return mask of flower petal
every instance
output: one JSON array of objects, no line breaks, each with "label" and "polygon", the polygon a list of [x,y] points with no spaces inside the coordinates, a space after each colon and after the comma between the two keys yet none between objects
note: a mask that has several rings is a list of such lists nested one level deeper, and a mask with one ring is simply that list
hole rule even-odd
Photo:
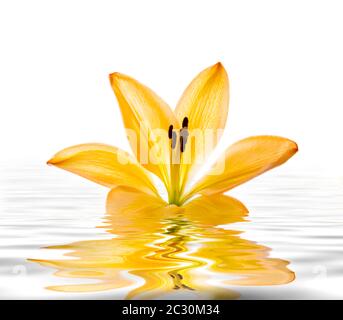
[{"label": "flower petal", "polygon": [[[151,90],[131,77],[118,73],[112,73],[110,77],[111,84],[118,101],[124,122],[125,128],[130,131],[128,134],[131,146],[139,162],[146,168],[160,177],[167,187],[170,177],[169,162],[170,164],[170,144],[167,132],[170,125],[177,126],[177,121],[173,112],[167,104]],[[136,137],[131,137],[133,133]]]},{"label": "flower petal", "polygon": [[[145,215],[157,209],[168,206],[166,202],[160,198],[149,194],[144,193],[136,189],[128,187],[123,186],[119,186],[114,188],[108,193],[106,203],[106,210],[107,214],[120,214],[120,218],[129,215],[134,215],[137,213],[141,215]],[[118,222],[118,216],[116,220]]]},{"label": "flower petal", "polygon": [[138,190],[128,187],[121,186],[112,189],[108,194],[106,204],[107,220],[110,225],[105,228],[112,227],[109,232],[118,233],[127,233],[130,231],[137,231],[138,225],[141,229],[141,231],[154,230],[155,232],[163,226],[166,220],[178,217],[184,217],[194,225],[198,226],[208,226],[213,227],[218,225],[242,221],[248,212],[247,208],[238,200],[230,196],[219,194],[211,196],[201,196],[189,202],[181,207],[174,205],[169,205],[159,197],[143,193]]},{"label": "flower petal", "polygon": [[56,154],[53,158],[47,163],[71,172],[107,187],[114,187],[120,185],[129,186],[150,194],[158,194],[146,170],[138,164],[136,160],[126,152],[117,148],[108,145],[92,143],[94,144],[81,144],[64,149]]},{"label": "flower petal", "polygon": [[284,163],[297,152],[298,148],[296,143],[288,139],[275,136],[254,136],[242,140],[230,146],[216,164],[212,168],[208,174],[199,181],[185,198],[188,198],[198,192],[202,194],[210,195],[224,192],[237,186],[267,171]]},{"label": "flower petal", "polygon": [[185,210],[185,216],[193,222],[203,225],[210,226],[214,226],[224,224],[239,222],[244,220],[243,217],[247,215],[248,209],[238,200],[232,197],[225,195],[219,194],[209,196],[201,196],[191,201],[183,206]]},{"label": "flower petal", "polygon": [[[201,164],[216,145],[225,126],[228,112],[229,92],[229,83],[227,74],[225,69],[220,62],[204,70],[198,75],[193,80],[186,89],[181,98],[175,111],[177,118],[180,122],[186,117],[188,117],[189,138],[188,141],[189,146],[186,145],[183,160],[184,165],[181,171],[181,184],[185,183],[185,179],[195,171],[197,161]],[[204,140],[210,138],[211,143]]]},{"label": "flower petal", "polygon": [[128,187],[121,186],[112,189],[108,194],[106,202],[106,210],[107,214],[106,221],[108,225],[104,227],[111,233],[121,235],[125,237],[134,232],[139,233],[137,234],[160,232],[165,226],[164,219],[175,217],[175,215],[183,210],[183,209],[174,205],[170,205],[160,198],[153,195],[147,194],[135,189]]}]

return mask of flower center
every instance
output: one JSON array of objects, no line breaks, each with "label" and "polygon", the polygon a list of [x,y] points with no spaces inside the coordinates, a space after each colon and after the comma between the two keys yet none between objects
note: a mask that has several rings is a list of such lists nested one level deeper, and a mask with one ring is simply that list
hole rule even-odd
[{"label": "flower center", "polygon": [[185,150],[186,145],[189,134],[188,129],[188,124],[189,122],[188,117],[184,117],[182,124],[182,128],[177,132],[174,128],[172,124],[169,126],[168,133],[168,137],[170,141],[171,148],[170,159],[170,188],[168,191],[168,199],[170,204],[180,205],[179,200],[183,190],[180,179],[181,164],[182,160],[182,155]]},{"label": "flower center", "polygon": [[[189,122],[188,117],[184,117],[183,121],[182,122],[182,127],[179,132],[179,139],[180,145],[179,143],[180,151],[182,154],[185,150],[185,148],[188,138],[189,134],[188,129],[188,124]],[[172,123],[169,127],[168,133],[168,137],[171,141],[171,148],[174,149],[175,149],[177,142],[177,134],[174,129],[173,131],[173,127]]]}]

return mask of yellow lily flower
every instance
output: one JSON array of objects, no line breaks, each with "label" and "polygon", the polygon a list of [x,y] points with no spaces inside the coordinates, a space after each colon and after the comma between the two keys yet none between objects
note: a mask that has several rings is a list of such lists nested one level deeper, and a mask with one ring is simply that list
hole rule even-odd
[{"label": "yellow lily flower", "polygon": [[[229,93],[229,83],[227,73],[220,62],[200,72],[187,87],[174,111],[159,97],[151,90],[131,77],[118,73],[110,74],[110,82],[117,98],[132,149],[135,157],[117,148],[102,144],[85,144],[69,147],[57,153],[48,163],[76,174],[110,188],[121,186],[136,189],[162,201],[153,181],[151,173],[161,179],[168,193],[168,203],[180,206],[190,202],[195,195],[215,196],[225,192],[277,166],[281,165],[297,152],[297,144],[289,139],[273,136],[255,136],[239,141],[228,148],[208,173],[192,187],[189,184],[196,171],[216,145],[218,138],[225,126],[228,111]],[[221,168],[220,175],[217,168]]]}]

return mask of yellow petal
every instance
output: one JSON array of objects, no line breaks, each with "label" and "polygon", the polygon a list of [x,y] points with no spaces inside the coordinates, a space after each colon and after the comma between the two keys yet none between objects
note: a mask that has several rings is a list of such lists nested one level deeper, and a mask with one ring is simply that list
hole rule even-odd
[{"label": "yellow petal", "polygon": [[[189,136],[183,156],[181,172],[181,184],[185,184],[185,179],[193,173],[198,166],[194,166],[198,160],[199,166],[215,146],[225,126],[228,111],[229,95],[229,83],[227,74],[221,63],[217,63],[201,72],[188,86],[182,96],[178,104],[175,113],[180,123],[187,116],[189,121],[188,127],[189,129]],[[211,139],[206,141],[209,137]]]},{"label": "yellow petal", "polygon": [[192,194],[199,193],[209,195],[222,193],[239,185],[267,171],[284,163],[297,152],[298,148],[296,143],[288,139],[275,136],[254,136],[242,140],[229,147],[224,154],[205,177],[199,181],[185,198],[189,198]]},{"label": "yellow petal", "polygon": [[214,226],[243,221],[243,217],[247,215],[248,211],[244,204],[232,197],[220,194],[211,196],[201,196],[180,207],[173,205],[169,205],[161,199],[154,196],[143,193],[138,190],[127,187],[116,187],[109,192],[106,203],[107,221],[108,225],[106,227],[110,233],[127,235],[130,232],[158,232],[163,228],[166,221],[172,221],[172,219],[184,217],[194,225],[201,226]]},{"label": "yellow petal", "polygon": [[169,205],[164,201],[158,197],[141,192],[139,190],[127,187],[115,187],[108,194],[106,203],[107,221],[106,229],[111,233],[126,236],[134,232],[144,233],[155,232],[159,232],[164,227],[163,220],[173,217],[184,209],[173,205]]},{"label": "yellow petal", "polygon": [[238,222],[243,220],[243,218],[248,212],[247,208],[238,200],[232,197],[225,195],[219,194],[209,196],[201,196],[191,201],[183,206],[185,210],[185,216],[194,223],[209,226],[214,226],[218,225]]},{"label": "yellow petal", "polygon": [[169,166],[170,156],[170,144],[167,132],[170,125],[178,126],[174,113],[166,103],[151,90],[134,79],[122,74],[116,73],[112,73],[110,77],[111,84],[118,101],[122,115],[125,127],[127,130],[131,146],[139,162],[146,168],[160,177],[166,186],[169,184],[170,174]]},{"label": "yellow petal", "polygon": [[157,209],[167,206],[166,202],[160,198],[140,192],[139,190],[128,187],[121,186],[112,189],[108,194],[106,204],[106,212],[111,215],[116,214],[120,214],[120,218],[129,215],[135,216],[138,211],[138,214],[146,214],[151,212]]},{"label": "yellow petal", "polygon": [[146,170],[138,164],[134,158],[124,151],[108,145],[92,143],[94,144],[83,144],[74,146],[64,149],[56,154],[53,158],[48,161],[48,164],[56,166],[60,168],[74,173],[95,182],[110,188],[121,185],[133,187],[150,194],[158,194]]}]

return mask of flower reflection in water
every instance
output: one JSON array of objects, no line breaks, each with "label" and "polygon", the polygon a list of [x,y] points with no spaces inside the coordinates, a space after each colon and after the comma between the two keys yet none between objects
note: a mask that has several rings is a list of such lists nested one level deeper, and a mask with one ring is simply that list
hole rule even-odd
[{"label": "flower reflection in water", "polygon": [[239,297],[238,293],[230,289],[230,285],[256,286],[285,284],[294,280],[295,274],[287,268],[288,261],[268,257],[270,249],[264,246],[242,238],[240,231],[228,230],[227,224],[244,221],[247,211],[243,204],[233,198],[224,195],[202,196],[181,207],[166,204],[157,198],[128,188],[118,187],[109,192],[107,203],[106,231],[115,236],[111,239],[82,241],[69,244],[49,247],[51,249],[60,249],[71,250],[65,255],[74,259],[62,260],[29,260],[57,269],[55,275],[61,277],[94,280],[94,283],[52,286],[47,289],[66,292],[90,292],[126,288],[126,299],[185,298],[233,299]]}]

